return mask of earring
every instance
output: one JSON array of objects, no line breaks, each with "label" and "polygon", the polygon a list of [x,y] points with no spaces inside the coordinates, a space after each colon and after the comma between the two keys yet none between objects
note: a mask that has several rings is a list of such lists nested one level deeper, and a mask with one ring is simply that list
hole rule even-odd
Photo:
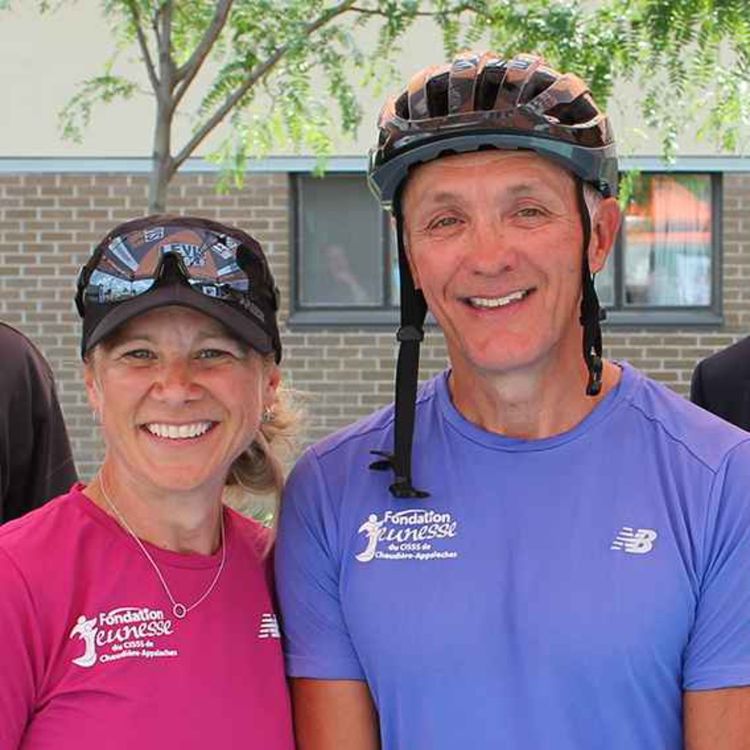
[{"label": "earring", "polygon": [[263,411],[261,420],[263,424],[267,424],[273,421],[274,417],[274,411],[269,407],[265,407]]}]

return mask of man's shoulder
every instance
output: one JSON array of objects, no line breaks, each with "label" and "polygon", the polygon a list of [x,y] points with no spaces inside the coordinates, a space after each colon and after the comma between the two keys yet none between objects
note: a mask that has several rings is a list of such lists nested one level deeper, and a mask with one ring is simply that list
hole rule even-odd
[{"label": "man's shoulder", "polygon": [[4,366],[0,370],[0,374],[4,383],[13,382],[21,378],[27,378],[31,377],[51,379],[52,373],[48,363],[40,351],[30,339],[20,331],[6,323],[0,321],[0,350]]},{"label": "man's shoulder", "polygon": [[22,353],[35,359],[42,358],[41,353],[28,336],[21,331],[7,323],[0,321],[0,348],[5,353]]},{"label": "man's shoulder", "polygon": [[699,366],[704,377],[728,377],[734,379],[750,377],[750,335],[727,347],[707,357],[700,362]]},{"label": "man's shoulder", "polygon": [[[393,454],[395,410],[392,403],[331,434],[308,447],[298,459],[288,479],[285,491],[285,499],[299,495],[318,494],[324,486],[328,489],[323,494],[354,497],[381,485],[386,488],[391,480],[389,472],[371,471],[371,465],[384,455]],[[424,383],[419,390],[417,398],[416,433],[425,422],[425,410],[435,408],[436,384],[442,376],[438,375]]]},{"label": "man's shoulder", "polygon": [[639,376],[640,383],[629,400],[629,406],[643,419],[647,429],[656,433],[673,445],[675,450],[688,454],[712,471],[717,471],[729,453],[742,444],[750,444],[750,434],[693,404],[686,398],[641,372]]},{"label": "man's shoulder", "polygon": [[[381,450],[386,444],[391,450],[390,441],[392,440],[395,411],[393,402],[319,440],[311,446],[311,450],[320,461],[338,456],[350,451],[358,451],[365,443],[373,450]],[[444,375],[437,375],[421,385],[417,394],[416,407],[418,412],[434,403],[438,379]]]}]

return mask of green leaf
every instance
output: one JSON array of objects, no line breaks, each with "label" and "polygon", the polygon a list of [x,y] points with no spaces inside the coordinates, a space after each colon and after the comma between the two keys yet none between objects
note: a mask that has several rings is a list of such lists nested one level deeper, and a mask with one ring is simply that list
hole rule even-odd
[{"label": "green leaf", "polygon": [[109,103],[115,99],[120,98],[129,99],[137,90],[137,85],[131,81],[105,72],[105,74],[88,80],[81,84],[78,91],[65,106],[61,112],[59,117],[63,138],[79,143],[82,141],[83,130],[89,125],[93,107],[97,103]]}]

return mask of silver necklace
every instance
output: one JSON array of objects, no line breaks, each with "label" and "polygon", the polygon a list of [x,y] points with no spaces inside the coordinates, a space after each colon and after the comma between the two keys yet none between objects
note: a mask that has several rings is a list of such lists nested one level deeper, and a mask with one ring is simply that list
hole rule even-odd
[{"label": "silver necklace", "polygon": [[99,475],[99,483],[103,496],[121,524],[133,538],[156,573],[172,606],[173,615],[178,619],[182,619],[204,601],[214,589],[225,566],[226,558],[226,541],[223,508],[221,514],[220,534],[221,538],[222,554],[220,565],[215,576],[206,590],[196,601],[189,605],[176,601],[163,575],[156,562],[148,551],[145,546],[125,520],[121,513],[109,496],[104,485],[103,477]]}]

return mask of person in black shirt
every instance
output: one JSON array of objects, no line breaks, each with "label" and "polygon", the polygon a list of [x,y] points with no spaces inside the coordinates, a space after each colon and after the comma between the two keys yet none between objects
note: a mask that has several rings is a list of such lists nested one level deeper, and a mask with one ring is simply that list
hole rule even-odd
[{"label": "person in black shirt", "polygon": [[700,361],[694,371],[691,384],[690,397],[694,403],[743,429],[750,431],[750,336]]},{"label": "person in black shirt", "polygon": [[39,351],[23,334],[8,325],[0,323],[0,523],[16,518],[41,505],[49,499],[68,491],[77,478],[74,462],[60,407],[57,398],[51,369]]}]

